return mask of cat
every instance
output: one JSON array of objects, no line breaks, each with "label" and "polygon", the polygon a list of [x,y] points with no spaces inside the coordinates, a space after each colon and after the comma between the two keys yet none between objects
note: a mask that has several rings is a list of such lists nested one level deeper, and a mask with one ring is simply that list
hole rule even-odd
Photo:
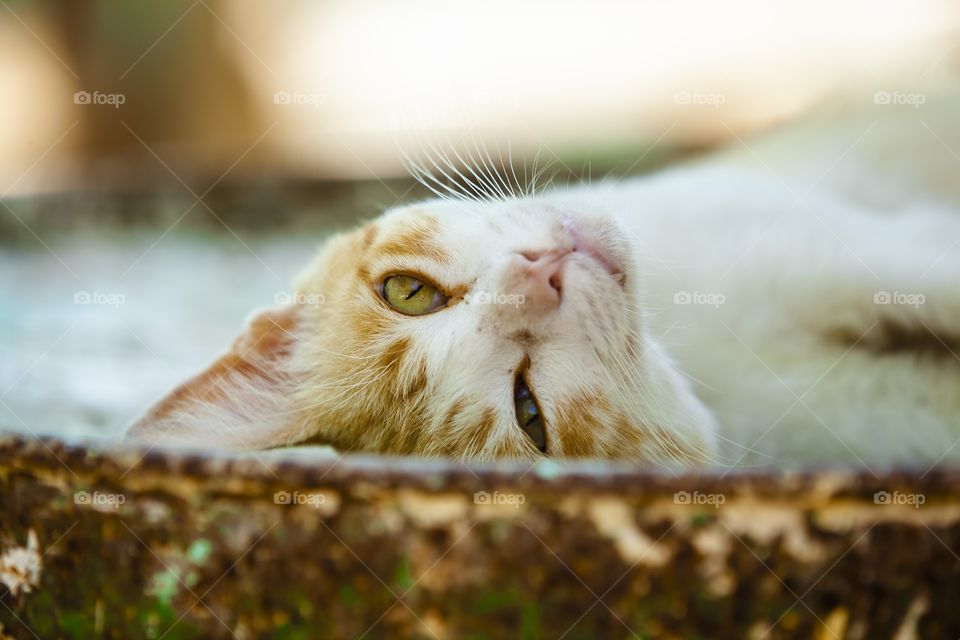
[{"label": "cat", "polygon": [[[453,191],[419,164],[417,173],[441,197],[391,209],[370,223],[329,239],[298,279],[293,303],[254,314],[227,354],[154,405],[128,432],[133,440],[244,450],[322,441],[338,449],[480,460],[567,457],[619,458],[657,466],[935,463],[960,457],[960,188],[938,142],[900,110],[867,117],[818,122],[644,177],[536,191],[487,166],[456,167],[445,158],[431,160],[444,173],[458,170],[464,186]],[[953,117],[944,117],[939,140],[960,140]]]}]

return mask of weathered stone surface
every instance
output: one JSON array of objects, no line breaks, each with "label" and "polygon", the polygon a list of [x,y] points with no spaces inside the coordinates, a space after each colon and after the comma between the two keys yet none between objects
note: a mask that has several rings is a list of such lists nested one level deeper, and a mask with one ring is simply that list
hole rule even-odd
[{"label": "weathered stone surface", "polygon": [[29,638],[560,638],[957,638],[960,628],[960,470],[892,471],[878,478],[869,473],[825,471],[800,474],[671,477],[598,463],[471,466],[450,462],[361,457],[307,459],[289,452],[255,457],[90,448],[9,436],[0,440],[0,637]]}]

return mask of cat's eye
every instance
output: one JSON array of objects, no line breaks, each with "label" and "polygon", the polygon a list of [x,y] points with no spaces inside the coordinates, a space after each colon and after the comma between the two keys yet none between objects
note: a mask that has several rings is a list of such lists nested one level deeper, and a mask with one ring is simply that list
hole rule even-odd
[{"label": "cat's eye", "polygon": [[407,315],[422,315],[436,310],[446,305],[449,299],[436,286],[416,277],[405,275],[394,275],[385,279],[381,288],[381,295],[388,304],[396,310]]},{"label": "cat's eye", "polygon": [[516,418],[520,427],[529,437],[536,448],[542,452],[546,452],[546,437],[543,419],[535,397],[523,377],[519,376],[516,381],[514,395]]}]

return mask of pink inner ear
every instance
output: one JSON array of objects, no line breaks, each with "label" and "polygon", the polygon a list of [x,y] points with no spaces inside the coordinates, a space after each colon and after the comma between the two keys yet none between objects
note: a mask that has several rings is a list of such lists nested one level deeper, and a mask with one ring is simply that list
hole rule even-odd
[{"label": "pink inner ear", "polygon": [[151,434],[172,425],[167,423],[177,420],[176,431],[201,431],[204,425],[181,424],[179,416],[188,415],[191,406],[222,406],[226,409],[237,399],[229,397],[238,380],[266,387],[278,382],[283,364],[290,355],[296,338],[294,334],[299,316],[299,308],[293,305],[262,312],[251,318],[244,330],[232,344],[229,352],[219,358],[204,371],[180,385],[151,407],[147,413],[128,430],[127,437],[149,438]]}]

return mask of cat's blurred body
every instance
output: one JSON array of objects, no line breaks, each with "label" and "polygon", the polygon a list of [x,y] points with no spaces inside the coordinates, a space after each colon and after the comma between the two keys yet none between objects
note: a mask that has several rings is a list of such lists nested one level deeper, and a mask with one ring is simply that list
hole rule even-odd
[{"label": "cat's blurred body", "polygon": [[[275,446],[319,439],[339,448],[477,459],[577,456],[619,457],[652,463],[787,464],[848,461],[879,464],[960,459],[960,251],[959,189],[950,181],[942,189],[894,171],[903,184],[886,192],[871,185],[891,170],[874,162],[876,148],[858,158],[855,142],[833,156],[853,178],[834,180],[827,160],[816,161],[824,173],[809,179],[807,162],[837,145],[830,128],[814,128],[802,157],[778,156],[778,139],[642,178],[526,194],[506,177],[480,171],[471,181],[490,198],[452,197],[395,209],[356,231],[333,238],[296,283],[301,303],[257,317],[228,356],[159,404],[132,431],[139,438],[240,449]],[[410,313],[405,298],[396,305],[384,288],[397,275],[435,290],[439,305]],[[526,426],[522,406],[538,415]],[[521,404],[525,389],[536,404]]]}]

